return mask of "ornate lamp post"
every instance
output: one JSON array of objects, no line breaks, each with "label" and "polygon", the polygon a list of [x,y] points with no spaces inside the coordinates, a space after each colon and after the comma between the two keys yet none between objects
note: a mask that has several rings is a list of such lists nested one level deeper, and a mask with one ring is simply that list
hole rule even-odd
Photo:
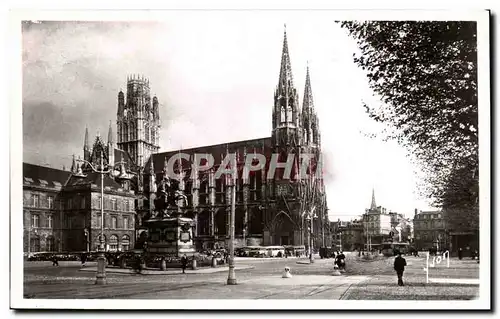
[{"label": "ornate lamp post", "polygon": [[96,279],[95,284],[101,285],[106,284],[106,272],[105,268],[106,264],[106,260],[104,252],[105,251],[104,242],[104,187],[103,183],[104,175],[110,173],[112,169],[104,170],[103,154],[101,151],[100,156],[100,165],[99,170],[94,167],[91,163],[85,160],[79,159],[76,161],[87,163],[92,170],[97,173],[101,175],[101,204],[100,202],[101,210],[101,228],[100,241],[99,252],[97,260],[97,268]]},{"label": "ornate lamp post", "polygon": [[340,248],[340,251],[343,251],[342,240],[342,231],[339,231]]},{"label": "ornate lamp post", "polygon": [[229,258],[229,270],[227,282],[228,285],[236,285],[237,283],[235,272],[234,255],[234,248],[235,226],[235,208],[236,194],[235,190],[236,178],[237,174],[236,173],[236,156],[234,157],[233,166],[234,170],[233,172],[234,176],[231,176],[229,186],[231,189],[231,194],[230,223],[230,227]]},{"label": "ornate lamp post", "polygon": [[31,232],[33,227],[31,223],[32,223],[31,217],[32,218],[30,214],[30,222],[29,220],[30,225],[28,229],[28,250],[27,248],[28,255],[28,259],[29,259],[31,252]]},{"label": "ornate lamp post", "polygon": [[314,258],[313,253],[314,255],[313,247],[314,243],[313,236],[313,230],[314,218],[318,217],[314,214],[316,207],[315,205],[311,210],[310,212],[305,212],[303,213],[307,214],[306,220],[310,222],[309,237],[309,255],[310,263],[314,263]]}]

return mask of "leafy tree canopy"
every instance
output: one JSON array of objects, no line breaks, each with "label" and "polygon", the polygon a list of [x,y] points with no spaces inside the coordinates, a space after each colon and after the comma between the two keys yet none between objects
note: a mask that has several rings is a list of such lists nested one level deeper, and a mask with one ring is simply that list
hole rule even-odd
[{"label": "leafy tree canopy", "polygon": [[357,42],[360,52],[354,55],[354,62],[366,72],[370,86],[381,99],[382,106],[363,105],[369,116],[375,120],[389,125],[393,130],[392,137],[405,146],[425,165],[429,187],[426,192],[444,209],[478,209],[478,123],[476,23],[468,21],[345,21],[340,23]]}]

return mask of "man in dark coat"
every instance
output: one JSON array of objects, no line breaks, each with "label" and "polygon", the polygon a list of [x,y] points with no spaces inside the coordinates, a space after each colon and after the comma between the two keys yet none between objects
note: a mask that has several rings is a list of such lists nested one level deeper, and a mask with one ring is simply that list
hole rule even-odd
[{"label": "man in dark coat", "polygon": [[81,261],[82,267],[84,267],[87,259],[87,255],[85,252],[81,254]]},{"label": "man in dark coat", "polygon": [[402,257],[400,252],[398,255],[395,259],[394,264],[394,268],[397,274],[398,280],[398,285],[400,286],[404,286],[403,281],[403,275],[404,269],[407,264],[405,258]]},{"label": "man in dark coat", "polygon": [[459,248],[458,252],[458,256],[459,260],[462,260],[463,256],[463,253],[462,248]]},{"label": "man in dark coat", "polygon": [[342,251],[338,253],[337,257],[337,261],[338,261],[337,265],[339,268],[340,269],[345,269],[345,258],[346,258],[343,252]]},{"label": "man in dark coat", "polygon": [[58,261],[57,255],[54,254],[52,258],[52,266],[59,266]]},{"label": "man in dark coat", "polygon": [[181,262],[182,270],[183,274],[184,274],[187,267],[188,260],[186,255],[184,254],[181,258]]}]

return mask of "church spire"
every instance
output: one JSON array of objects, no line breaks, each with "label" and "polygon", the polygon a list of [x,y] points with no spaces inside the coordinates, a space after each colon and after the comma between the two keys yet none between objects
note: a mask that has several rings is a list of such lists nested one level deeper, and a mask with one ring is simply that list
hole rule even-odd
[{"label": "church spire", "polygon": [[370,209],[376,209],[377,206],[376,205],[375,196],[374,189],[372,189],[372,200]]},{"label": "church spire", "polygon": [[283,89],[286,87],[294,88],[293,82],[293,78],[290,59],[288,47],[286,28],[285,24],[284,36],[281,61],[279,81],[278,86],[278,90]]},{"label": "church spire", "polygon": [[71,171],[72,173],[76,173],[77,171],[77,166],[75,158],[75,157],[74,153],[72,157],[72,162]]},{"label": "church spire", "polygon": [[89,150],[90,148],[89,141],[88,132],[88,128],[87,125],[85,131],[84,146],[84,150]]},{"label": "church spire", "polygon": [[302,109],[304,114],[307,111],[312,110],[314,109],[314,105],[312,91],[311,87],[309,70],[309,66],[307,65],[306,77],[303,102]]},{"label": "church spire", "polygon": [[109,144],[113,144],[113,137],[112,126],[111,121],[110,119],[108,134],[108,142]]},{"label": "church spire", "polygon": [[91,157],[89,140],[88,127],[86,126],[85,132],[84,145],[84,149],[83,147],[84,153],[84,160],[89,161],[90,161],[90,157]]},{"label": "church spire", "polygon": [[284,32],[281,63],[278,84],[275,91],[273,113],[272,111],[273,123],[272,139],[275,146],[279,145],[283,146],[298,145],[299,142],[297,129],[300,124],[298,119],[300,118],[298,96],[297,91],[294,85],[288,45],[286,28]]}]

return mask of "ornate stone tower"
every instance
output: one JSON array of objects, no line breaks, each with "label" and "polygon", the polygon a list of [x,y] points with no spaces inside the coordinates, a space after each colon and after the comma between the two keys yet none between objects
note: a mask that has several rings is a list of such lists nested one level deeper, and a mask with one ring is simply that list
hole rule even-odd
[{"label": "ornate stone tower", "polygon": [[274,147],[284,150],[288,150],[291,148],[295,148],[300,145],[299,109],[298,94],[294,85],[290,59],[287,40],[286,29],[284,35],[282,54],[279,79],[274,98],[274,102],[272,126],[272,141]]},{"label": "ornate stone tower", "polygon": [[[302,132],[299,107],[299,100],[298,93],[294,85],[287,39],[286,29],[285,28],[279,78],[274,97],[274,105],[272,115],[272,132],[271,139],[274,152],[278,157],[278,162],[285,163],[290,158],[289,155],[294,154],[294,168],[298,167],[298,163],[300,150]],[[270,187],[269,191],[271,195],[277,196],[284,195],[291,191],[289,185],[289,178],[293,178],[296,173],[294,169],[289,176],[283,167],[276,170],[274,181],[267,182]]]},{"label": "ornate stone tower", "polygon": [[134,75],[127,78],[126,100],[123,92],[119,91],[118,98],[117,125],[117,144],[118,148],[129,153],[131,157],[139,168],[144,168],[145,163],[152,153],[158,152],[159,148],[159,132],[160,128],[159,107],[158,99],[154,96],[151,100],[150,91],[149,80],[143,77]]},{"label": "ornate stone tower", "polygon": [[320,141],[320,137],[319,122],[314,106],[310,77],[309,71],[309,67],[307,67],[306,78],[302,108],[301,125],[302,129],[302,146],[308,148],[309,151],[320,148],[321,144]]},{"label": "ornate stone tower", "polygon": [[301,115],[301,120],[300,124],[301,128],[301,152],[314,155],[311,165],[316,165],[321,155],[321,140],[319,124],[319,120],[315,109],[310,78],[309,66],[307,66],[306,77]]}]

